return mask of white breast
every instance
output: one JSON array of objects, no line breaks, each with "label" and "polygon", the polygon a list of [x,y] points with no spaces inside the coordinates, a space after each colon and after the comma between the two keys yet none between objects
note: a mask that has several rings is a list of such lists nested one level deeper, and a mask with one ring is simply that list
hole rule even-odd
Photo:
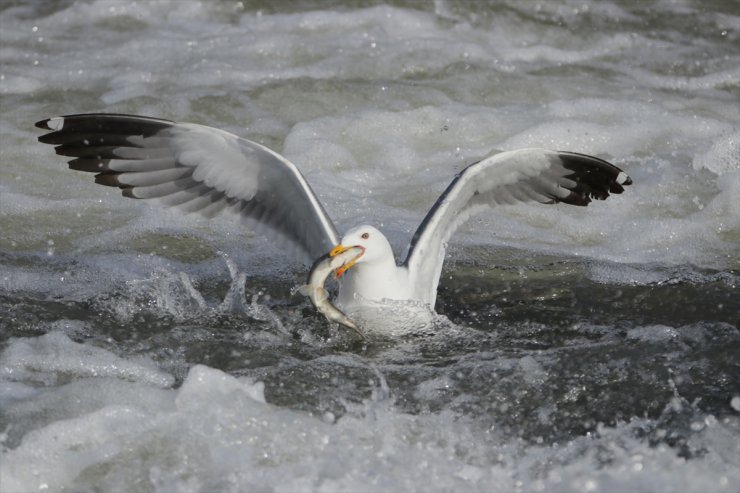
[{"label": "white breast", "polygon": [[339,305],[344,309],[365,305],[369,302],[380,302],[386,300],[396,300],[407,301],[413,298],[407,269],[403,267],[397,267],[394,261],[383,263],[358,264],[348,271],[340,282],[340,287],[337,299]]}]

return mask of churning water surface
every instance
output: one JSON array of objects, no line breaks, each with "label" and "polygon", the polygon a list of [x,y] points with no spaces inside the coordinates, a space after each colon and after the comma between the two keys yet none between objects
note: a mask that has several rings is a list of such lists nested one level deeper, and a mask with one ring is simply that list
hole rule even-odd
[{"label": "churning water surface", "polygon": [[[4,1],[0,12],[0,492],[41,491],[656,491],[737,492],[740,487],[740,49],[740,9],[736,1],[482,2],[291,2],[162,0]],[[600,155],[626,170],[635,182],[623,194],[587,207],[520,205],[492,210],[461,229],[450,244],[434,323],[418,336],[372,341],[364,346],[324,320],[293,288],[303,283],[309,264],[228,220],[181,216],[95,185],[37,140],[34,122],[49,116],[94,111],[142,114],[215,126],[273,147],[299,165],[341,230],[366,221],[386,231],[399,256],[421,218],[457,170],[494,150],[536,146]]]}]

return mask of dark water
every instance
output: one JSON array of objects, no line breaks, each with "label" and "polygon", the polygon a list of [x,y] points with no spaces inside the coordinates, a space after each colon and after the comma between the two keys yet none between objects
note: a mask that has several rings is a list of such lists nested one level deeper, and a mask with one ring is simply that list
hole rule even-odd
[{"label": "dark water", "polygon": [[[342,417],[347,402],[361,403],[376,388],[378,371],[392,390],[397,410],[414,414],[451,410],[505,430],[506,434],[546,443],[563,441],[641,416],[655,420],[644,433],[656,441],[655,430],[663,426],[676,427],[661,439],[689,454],[698,453],[685,445],[693,415],[735,416],[728,402],[740,392],[738,315],[740,311],[735,274],[676,269],[663,271],[664,280],[646,285],[603,283],[590,279],[589,273],[605,265],[505,250],[498,255],[502,265],[452,264],[446,268],[438,302],[439,317],[428,332],[401,338],[373,339],[363,344],[338,327],[327,324],[302,297],[289,294],[301,280],[248,279],[245,299],[223,314],[214,310],[229,288],[223,279],[194,280],[211,307],[203,310],[183,288],[177,273],[164,273],[150,283],[122,285],[115,291],[81,299],[58,293],[7,293],[0,298],[4,345],[14,338],[38,336],[52,324],[65,331],[74,320],[70,334],[75,341],[92,343],[127,358],[145,355],[182,381],[191,365],[201,364],[265,382],[268,402],[320,415],[329,412]],[[271,315],[250,313],[252,295]],[[122,303],[136,306],[123,319],[114,307]],[[429,381],[440,382],[421,393],[418,387]],[[683,413],[666,407],[677,401]]]}]

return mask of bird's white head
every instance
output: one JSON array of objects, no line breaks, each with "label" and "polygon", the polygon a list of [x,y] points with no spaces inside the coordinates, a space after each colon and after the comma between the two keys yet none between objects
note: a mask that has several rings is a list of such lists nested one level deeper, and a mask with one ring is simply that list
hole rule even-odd
[{"label": "bird's white head", "polygon": [[364,263],[368,264],[383,261],[394,260],[392,248],[386,237],[377,228],[367,225],[361,225],[350,230],[345,234],[340,243],[330,252],[330,256],[334,256],[352,247],[359,247],[363,249],[363,254],[352,261],[344,265],[335,272],[340,276],[355,264]]}]

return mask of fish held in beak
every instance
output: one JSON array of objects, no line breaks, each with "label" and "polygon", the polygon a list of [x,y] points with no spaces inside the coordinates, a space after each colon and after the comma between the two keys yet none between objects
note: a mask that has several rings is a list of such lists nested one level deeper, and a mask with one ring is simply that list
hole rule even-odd
[{"label": "fish held in beak", "polygon": [[335,276],[339,278],[358,261],[365,251],[364,247],[356,246],[347,247],[340,244],[335,247],[329,252],[329,256],[332,260],[332,266],[339,266],[334,269]]},{"label": "fish held in beak", "polygon": [[342,247],[337,252],[338,247],[328,254],[322,257],[316,261],[309,274],[308,283],[299,289],[300,293],[310,298],[316,309],[329,320],[340,324],[353,330],[360,339],[365,339],[355,323],[330,301],[328,293],[324,287],[330,273],[349,268],[364,252],[363,247]]}]

